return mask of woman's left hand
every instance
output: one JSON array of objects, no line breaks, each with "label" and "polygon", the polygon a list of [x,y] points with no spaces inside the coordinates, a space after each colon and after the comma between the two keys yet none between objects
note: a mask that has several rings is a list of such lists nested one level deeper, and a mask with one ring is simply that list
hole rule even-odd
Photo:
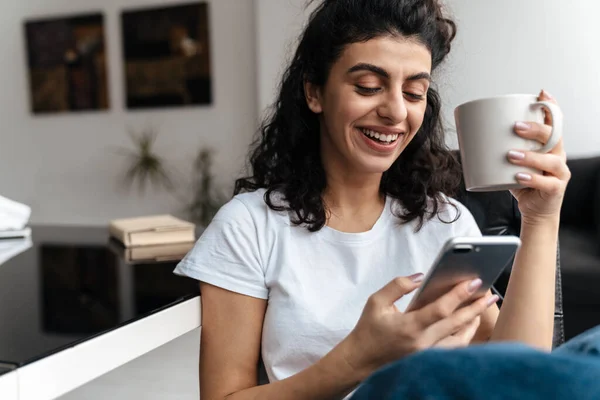
[{"label": "woman's left hand", "polygon": [[[527,188],[510,190],[518,202],[520,212],[524,221],[533,221],[559,218],[562,203],[566,187],[571,175],[566,163],[566,154],[563,147],[563,139],[561,138],[557,145],[549,152],[544,154],[533,151],[524,151],[520,149],[514,149],[507,155],[510,162],[516,165],[538,169],[544,174],[530,174],[525,172],[517,174],[517,181]],[[548,141],[551,131],[551,115],[545,110],[545,123],[543,124],[527,121],[515,124],[515,132],[521,137],[538,141],[543,145]],[[539,94],[538,100],[556,103],[555,99],[544,91]]]}]

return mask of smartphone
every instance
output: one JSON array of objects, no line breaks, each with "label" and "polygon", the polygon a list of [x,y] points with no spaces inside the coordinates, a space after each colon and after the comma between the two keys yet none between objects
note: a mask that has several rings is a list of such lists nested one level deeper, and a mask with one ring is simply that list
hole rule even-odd
[{"label": "smartphone", "polygon": [[421,308],[433,302],[448,292],[458,284],[465,281],[478,278],[482,280],[482,285],[464,305],[468,304],[485,295],[502,272],[512,261],[517,250],[522,243],[517,236],[485,236],[483,237],[457,237],[448,240],[438,255],[432,267],[426,275],[421,285],[417,290],[406,310],[407,312]]}]

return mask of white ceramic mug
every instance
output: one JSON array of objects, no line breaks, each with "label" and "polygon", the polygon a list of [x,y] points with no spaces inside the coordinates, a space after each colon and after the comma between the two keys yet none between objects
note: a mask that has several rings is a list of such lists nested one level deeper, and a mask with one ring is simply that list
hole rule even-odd
[{"label": "white ceramic mug", "polygon": [[[512,164],[507,160],[507,153],[511,150],[521,150],[545,153],[554,148],[562,136],[563,124],[562,112],[556,104],[546,101],[538,101],[536,95],[514,94],[476,100],[459,105],[454,112],[466,190],[471,191],[491,191],[504,190],[522,187],[516,179],[516,174],[520,172],[540,175],[541,171]],[[543,145],[536,141],[523,138],[514,133],[515,122],[533,122],[544,123],[544,108],[552,115],[552,133],[547,143]]]}]

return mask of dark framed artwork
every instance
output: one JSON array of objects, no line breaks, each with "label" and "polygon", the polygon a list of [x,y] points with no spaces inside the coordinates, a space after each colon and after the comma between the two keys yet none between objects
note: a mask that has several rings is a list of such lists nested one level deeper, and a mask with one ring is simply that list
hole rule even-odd
[{"label": "dark framed artwork", "polygon": [[156,8],[149,8],[125,11],[122,15],[122,33],[126,102],[128,109],[138,109],[212,104],[212,85],[210,61],[208,6],[204,1],[187,4]]},{"label": "dark framed artwork", "polygon": [[93,13],[66,17],[31,20],[25,21],[25,37],[27,49],[28,73],[29,77],[31,110],[35,114],[82,111],[105,110],[109,108],[109,100],[107,84],[107,59],[105,47],[104,16],[99,13]]}]

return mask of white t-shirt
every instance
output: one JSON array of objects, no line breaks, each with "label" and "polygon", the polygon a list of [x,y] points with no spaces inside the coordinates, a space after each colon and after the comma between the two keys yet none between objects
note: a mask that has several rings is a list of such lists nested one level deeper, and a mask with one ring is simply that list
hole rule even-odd
[{"label": "white t-shirt", "polygon": [[[427,221],[419,232],[414,232],[416,222],[404,224],[392,214],[392,207],[399,207],[398,202],[388,197],[384,211],[371,230],[361,233],[344,233],[325,226],[319,231],[312,233],[305,227],[292,225],[288,213],[272,211],[263,200],[265,189],[237,195],[220,210],[191,251],[178,265],[175,272],[237,293],[268,300],[262,335],[262,356],[269,380],[273,382],[294,375],[319,360],[344,338],[356,325],[368,297],[396,277],[427,272],[446,240],[458,236],[481,236],[480,232],[470,212],[459,202],[451,200],[460,209],[460,216],[454,223],[444,223],[437,218]],[[456,209],[446,206],[438,213],[443,221],[453,221],[456,216]],[[395,303],[399,310],[403,311],[411,299],[410,294]]]}]

